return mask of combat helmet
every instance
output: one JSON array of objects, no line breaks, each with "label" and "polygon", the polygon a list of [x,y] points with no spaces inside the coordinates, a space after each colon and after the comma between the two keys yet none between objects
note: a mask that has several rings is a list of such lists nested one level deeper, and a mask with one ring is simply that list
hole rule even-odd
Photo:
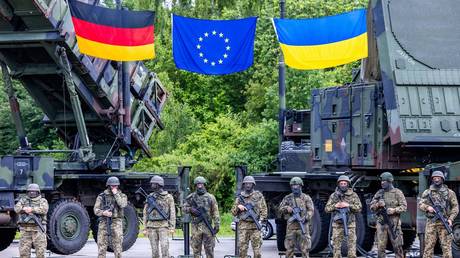
[{"label": "combat helmet", "polygon": [[348,176],[344,175],[342,175],[337,179],[337,183],[339,183],[341,181],[347,181],[349,185],[350,183],[351,185],[351,182]]},{"label": "combat helmet", "polygon": [[290,185],[299,185],[303,186],[304,184],[303,185],[303,180],[299,177],[293,177],[290,181]]},{"label": "combat helmet", "polygon": [[40,189],[38,184],[32,183],[33,184],[29,184],[26,191],[28,192],[35,191],[40,193]]},{"label": "combat helmet", "polygon": [[436,177],[441,177],[444,181],[445,179],[445,177],[443,172],[438,170],[436,171],[434,171],[431,176],[431,178]]},{"label": "combat helmet", "polygon": [[156,175],[152,177],[150,181],[151,184],[157,183],[159,185],[163,187],[164,185],[164,179],[161,177]]},{"label": "combat helmet", "polygon": [[393,175],[389,172],[383,172],[380,176],[380,180],[383,181],[393,182],[394,180],[394,179]]},{"label": "combat helmet", "polygon": [[119,186],[120,184],[119,179],[117,177],[111,176],[113,177],[109,177],[106,182],[106,186]]},{"label": "combat helmet", "polygon": [[200,184],[206,184],[207,182],[205,178],[201,176],[199,176],[195,178],[194,181],[194,185],[202,183]]},{"label": "combat helmet", "polygon": [[256,185],[256,184],[255,180],[253,176],[245,176],[242,183],[244,184],[247,183],[251,183],[255,185]]}]

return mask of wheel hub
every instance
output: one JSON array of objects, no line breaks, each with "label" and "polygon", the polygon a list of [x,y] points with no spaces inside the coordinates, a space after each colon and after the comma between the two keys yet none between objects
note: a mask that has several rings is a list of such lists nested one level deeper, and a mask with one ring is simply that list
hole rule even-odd
[{"label": "wheel hub", "polygon": [[73,214],[65,214],[61,219],[60,226],[60,230],[61,234],[65,239],[70,240],[71,240],[77,237],[80,230],[80,223],[77,217]]}]

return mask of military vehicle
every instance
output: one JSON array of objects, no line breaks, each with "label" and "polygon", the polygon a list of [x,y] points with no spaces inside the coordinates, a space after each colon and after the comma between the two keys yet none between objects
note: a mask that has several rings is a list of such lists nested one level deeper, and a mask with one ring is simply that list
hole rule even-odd
[{"label": "military vehicle", "polygon": [[[49,251],[60,254],[69,254],[79,251],[86,242],[90,231],[97,236],[97,220],[92,211],[97,196],[105,187],[105,181],[110,176],[120,177],[122,191],[128,195],[130,203],[125,210],[124,239],[123,245],[124,251],[132,246],[137,238],[139,223],[136,208],[143,206],[143,201],[136,198],[135,192],[140,185],[147,186],[152,173],[125,172],[144,156],[151,156],[148,141],[155,132],[163,128],[160,116],[168,94],[156,75],[147,69],[143,62],[127,62],[119,63],[83,55],[79,51],[67,2],[63,0],[0,0],[0,61],[4,87],[8,95],[12,117],[18,133],[19,147],[15,154],[0,157],[0,246],[0,250],[6,249],[13,240],[17,231],[16,216],[13,211],[14,201],[26,188],[29,183],[37,183],[50,204],[47,227]],[[21,82],[38,107],[44,111],[43,125],[56,129],[58,135],[67,148],[66,150],[35,150],[30,145],[22,122],[19,104],[15,95],[12,79]],[[177,175],[165,175],[165,189],[178,193],[179,183]],[[50,153],[65,153],[66,159],[55,160]]]},{"label": "military vehicle", "polygon": [[[460,30],[457,25],[460,2],[452,0],[431,1],[427,0],[371,0],[368,9],[368,41],[369,57],[361,62],[361,66],[351,83],[336,87],[313,89],[309,105],[305,100],[305,107],[311,110],[289,110],[283,113],[285,118],[280,121],[283,131],[279,154],[277,171],[269,173],[251,173],[257,181],[257,188],[265,195],[270,211],[270,217],[276,218],[278,250],[283,252],[286,222],[277,218],[276,209],[283,196],[290,192],[289,181],[291,177],[298,176],[304,179],[304,190],[313,198],[316,208],[312,223],[312,253],[319,252],[328,246],[330,230],[330,215],[324,212],[324,206],[330,194],[335,190],[337,177],[344,174],[350,176],[353,187],[362,200],[363,209],[357,218],[357,235],[360,252],[364,253],[371,249],[374,242],[375,218],[367,205],[380,186],[378,176],[385,171],[391,171],[395,176],[395,185],[405,193],[409,210],[401,216],[404,235],[404,248],[408,248],[413,242],[417,234],[423,239],[425,216],[417,208],[417,198],[428,185],[428,177],[435,168],[445,172],[447,185],[458,194],[460,193],[460,170],[458,162],[460,149],[460,55],[458,49],[460,42]],[[453,224],[453,243],[454,257],[460,257],[460,221],[458,217]],[[237,167],[238,179],[248,173],[245,167]]]}]

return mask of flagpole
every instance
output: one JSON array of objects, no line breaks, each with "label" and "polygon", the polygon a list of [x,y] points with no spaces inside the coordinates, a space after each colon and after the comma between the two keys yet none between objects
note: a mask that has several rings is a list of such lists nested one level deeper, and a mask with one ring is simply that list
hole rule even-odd
[{"label": "flagpole", "polygon": [[[286,100],[285,93],[286,95],[285,76],[285,65],[283,53],[280,50],[279,63],[278,67],[279,69],[279,113],[278,117],[279,121],[279,152],[281,152],[281,144],[283,140],[284,124],[286,105]],[[286,0],[280,0],[279,4],[280,6],[280,18],[283,19],[285,18],[285,6]]]},{"label": "flagpole", "polygon": [[[131,121],[131,112],[130,107],[131,101],[129,75],[129,67],[127,62],[120,61],[118,64],[118,87],[119,109],[119,131],[118,129],[119,134],[118,137],[123,137],[123,141],[126,145],[131,143],[131,135],[130,131]],[[115,0],[116,4],[116,9],[121,10],[122,8],[122,0]]]}]

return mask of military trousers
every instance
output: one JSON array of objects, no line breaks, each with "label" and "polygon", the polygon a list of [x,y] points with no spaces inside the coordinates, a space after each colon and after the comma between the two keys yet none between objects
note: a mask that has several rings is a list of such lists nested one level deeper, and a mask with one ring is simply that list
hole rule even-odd
[{"label": "military trousers", "polygon": [[[169,231],[167,227],[163,227],[159,228],[147,228],[147,235],[151,245],[152,253],[152,257],[155,258],[169,258],[169,242],[168,235]],[[160,254],[161,251],[161,256]]]},{"label": "military trousers", "polygon": [[[113,218],[112,220],[111,229],[108,228],[107,223],[107,219],[104,217],[102,217],[98,225],[97,241],[98,247],[98,258],[102,258],[106,257],[107,249],[110,245],[114,253],[115,258],[122,258],[123,229],[122,224],[122,218]],[[110,234],[111,242],[109,239],[108,230],[112,233]]]},{"label": "military trousers", "polygon": [[201,222],[197,224],[192,224],[192,228],[191,245],[193,252],[193,254],[194,258],[201,258],[201,253],[202,247],[204,247],[205,253],[207,258],[214,258],[215,239],[208,228],[207,228],[203,222]]},{"label": "military trousers", "polygon": [[[345,239],[344,228],[342,223],[333,222],[332,235],[333,258],[342,258],[341,251],[342,243]],[[354,222],[348,224],[348,237],[346,241],[348,251],[347,258],[356,258],[356,239],[357,241],[356,232],[356,227]]]},{"label": "military trousers", "polygon": [[378,258],[385,258],[386,256],[385,252],[387,245],[388,238],[390,238],[393,247],[394,253],[396,258],[404,258],[404,252],[402,247],[403,245],[403,238],[401,226],[401,222],[399,218],[394,218],[390,217],[390,218],[395,226],[396,239],[391,238],[389,226],[377,223],[376,227],[376,231],[378,250]]},{"label": "military trousers", "polygon": [[305,224],[305,228],[306,234],[302,234],[302,233],[301,229],[287,229],[284,243],[286,250],[286,258],[293,258],[295,254],[296,247],[298,247],[302,254],[302,258],[307,258],[309,257],[309,253],[311,246],[311,238],[308,224]]},{"label": "military trousers", "polygon": [[19,250],[20,258],[27,258],[31,257],[31,252],[32,246],[35,248],[36,258],[44,258],[47,246],[47,242],[46,233],[41,232],[38,226],[28,226],[26,227],[20,227],[21,237],[19,243]]},{"label": "military trousers", "polygon": [[438,238],[439,238],[442,250],[442,257],[447,258],[452,258],[452,246],[451,248],[452,240],[452,236],[449,235],[443,225],[440,221],[433,222],[431,219],[427,219],[425,230],[425,237],[424,239],[425,243],[423,255],[424,258],[433,258],[434,248]]},{"label": "military trousers", "polygon": [[252,247],[254,254],[253,258],[262,258],[261,254],[262,238],[261,233],[259,230],[255,229],[238,229],[238,232],[239,236],[238,241],[239,251],[240,257],[247,257],[248,253],[249,243],[251,242]]}]

